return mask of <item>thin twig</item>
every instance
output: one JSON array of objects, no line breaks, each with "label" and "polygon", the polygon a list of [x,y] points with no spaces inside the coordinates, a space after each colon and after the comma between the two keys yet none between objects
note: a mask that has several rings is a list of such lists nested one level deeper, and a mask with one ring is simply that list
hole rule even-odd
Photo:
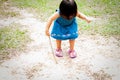
[{"label": "thin twig", "polygon": [[52,45],[51,38],[49,36],[49,41],[52,52],[53,56],[54,59],[56,64],[58,63],[55,57],[54,52]]}]

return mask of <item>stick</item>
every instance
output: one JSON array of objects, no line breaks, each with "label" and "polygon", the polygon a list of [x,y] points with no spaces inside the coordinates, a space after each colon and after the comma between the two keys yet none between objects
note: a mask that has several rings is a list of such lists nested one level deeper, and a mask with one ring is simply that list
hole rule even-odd
[{"label": "stick", "polygon": [[49,36],[49,41],[52,52],[53,56],[54,59],[56,64],[58,63],[55,57],[54,52],[52,45],[51,38]]}]

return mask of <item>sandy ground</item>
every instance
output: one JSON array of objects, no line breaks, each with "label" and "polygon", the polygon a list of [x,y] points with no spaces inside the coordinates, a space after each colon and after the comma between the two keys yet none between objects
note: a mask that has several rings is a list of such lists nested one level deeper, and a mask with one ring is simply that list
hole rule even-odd
[{"label": "sandy ground", "polygon": [[[68,41],[63,41],[62,45],[64,57],[61,58],[55,57],[54,59],[50,45],[48,37],[45,36],[44,31],[45,27],[45,23],[35,18],[34,14],[30,13],[27,13],[29,12],[25,10],[21,10],[14,8],[10,8],[16,11],[19,11],[21,17],[19,18],[9,18],[0,20],[0,26],[12,24],[10,23],[18,23],[27,27],[24,27],[30,32],[30,36],[33,41],[29,44],[27,46],[28,51],[18,54],[20,55],[13,56],[8,60],[4,60],[0,65],[0,80],[119,80],[120,78],[120,41],[114,38],[115,37],[106,38],[102,36],[98,35],[87,35],[81,34],[77,40],[76,38],[76,43],[75,47],[77,54],[77,58],[73,59],[69,58],[68,53],[67,55],[67,50],[69,47]],[[51,39],[53,48],[55,49],[55,44],[54,39]],[[57,65],[55,61],[55,60],[56,59],[57,63]]]}]

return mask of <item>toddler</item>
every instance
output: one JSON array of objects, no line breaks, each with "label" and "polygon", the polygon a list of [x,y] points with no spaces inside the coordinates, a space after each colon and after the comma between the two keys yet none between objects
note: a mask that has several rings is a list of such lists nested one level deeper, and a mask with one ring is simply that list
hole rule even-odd
[{"label": "toddler", "polygon": [[[76,17],[80,18],[88,22],[89,23],[90,21],[87,16],[86,16],[77,10],[77,5],[75,1],[73,0],[62,0],[59,6],[59,10],[54,13],[48,20],[48,21],[46,25],[45,34],[48,36],[50,36],[54,38],[55,40],[56,38],[56,46],[55,55],[58,57],[63,57],[62,49],[61,46],[62,40],[69,40],[69,43],[70,47],[68,51],[69,57],[71,58],[75,58],[77,56],[76,52],[74,48],[75,42],[75,40],[78,36],[78,26],[76,21]],[[50,35],[49,30],[49,29],[53,21],[54,21],[53,27]]]}]

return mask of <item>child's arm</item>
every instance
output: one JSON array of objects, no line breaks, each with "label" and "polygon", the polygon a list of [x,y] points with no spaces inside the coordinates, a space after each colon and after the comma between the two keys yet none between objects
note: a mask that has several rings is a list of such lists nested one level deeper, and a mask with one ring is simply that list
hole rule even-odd
[{"label": "child's arm", "polygon": [[59,13],[57,12],[55,13],[49,18],[47,23],[46,24],[45,34],[48,36],[50,36],[49,31],[49,29],[53,21],[59,17]]},{"label": "child's arm", "polygon": [[82,13],[78,11],[77,13],[77,17],[78,17],[88,22],[89,24],[91,21],[87,16]]}]

